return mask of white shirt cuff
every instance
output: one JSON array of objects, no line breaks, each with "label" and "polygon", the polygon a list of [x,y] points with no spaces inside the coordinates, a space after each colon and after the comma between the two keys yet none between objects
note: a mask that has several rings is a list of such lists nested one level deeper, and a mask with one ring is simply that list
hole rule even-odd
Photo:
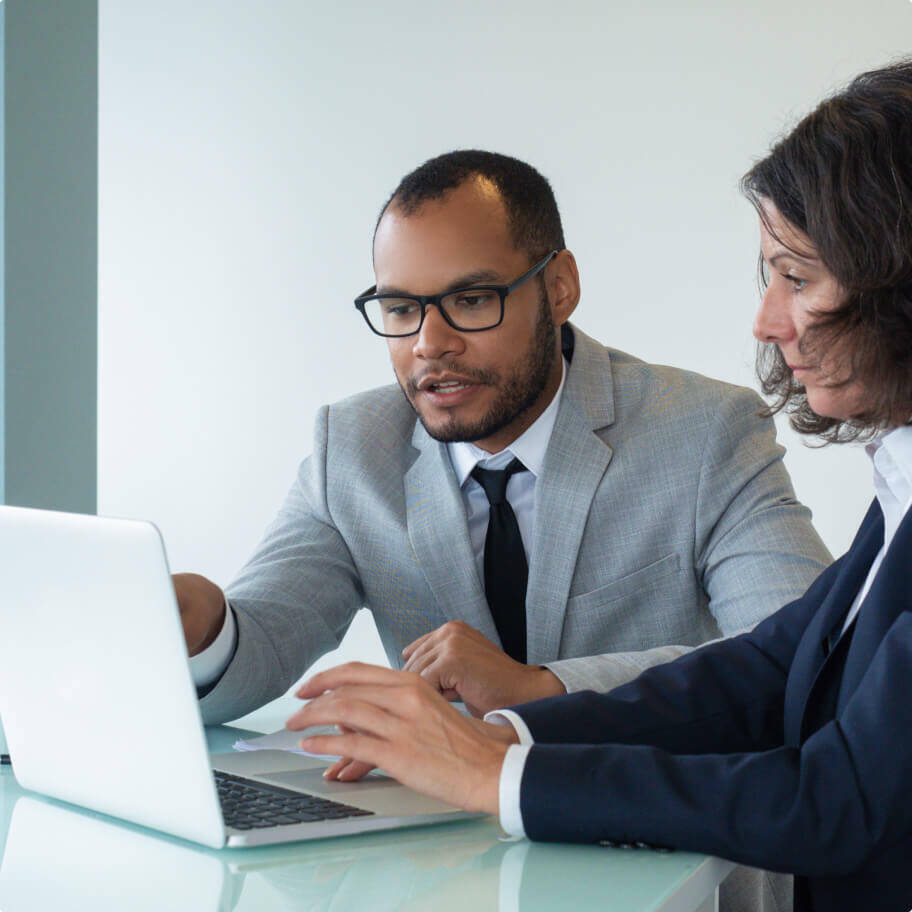
[{"label": "white shirt cuff", "polygon": [[493,724],[502,726],[511,725],[519,738],[519,745],[533,745],[534,739],[524,720],[514,711],[507,709],[499,709],[487,713],[484,717],[483,721]]},{"label": "white shirt cuff", "polygon": [[512,726],[521,742],[517,745],[510,745],[505,756],[499,780],[499,814],[501,827],[509,836],[525,837],[520,805],[520,794],[522,777],[527,756],[535,740],[524,720],[514,710],[502,709],[487,713],[483,720],[494,725]]},{"label": "white shirt cuff", "polygon": [[524,837],[525,833],[522,820],[520,802],[521,783],[526,759],[533,745],[527,745],[510,745],[505,756],[499,780],[499,814],[501,827],[509,836]]},{"label": "white shirt cuff", "polygon": [[226,610],[222,628],[213,643],[203,651],[189,658],[190,671],[194,685],[198,688],[206,687],[216,681],[224,672],[230,663],[235,651],[237,640],[237,625],[230,605],[226,601]]}]

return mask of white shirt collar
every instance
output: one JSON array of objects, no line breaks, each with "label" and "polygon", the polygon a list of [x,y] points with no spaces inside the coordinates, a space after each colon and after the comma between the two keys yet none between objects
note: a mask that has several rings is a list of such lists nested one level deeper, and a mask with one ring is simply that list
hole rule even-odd
[{"label": "white shirt collar", "polygon": [[491,454],[469,442],[456,442],[447,444],[448,454],[461,488],[475,467],[481,463],[490,468],[504,468],[514,457],[519,459],[530,473],[537,478],[541,473],[547,448],[556,419],[567,373],[567,361],[562,357],[562,375],[558,389],[547,407],[531,426],[505,449],[496,454]]},{"label": "white shirt collar", "polygon": [[875,491],[885,518],[885,541],[889,542],[899,523],[912,502],[912,426],[904,426],[886,432],[866,446],[866,451],[873,463]]}]

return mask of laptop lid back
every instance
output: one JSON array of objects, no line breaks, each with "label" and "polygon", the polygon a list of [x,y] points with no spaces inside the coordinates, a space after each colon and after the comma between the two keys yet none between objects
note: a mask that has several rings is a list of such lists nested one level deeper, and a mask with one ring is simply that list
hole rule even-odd
[{"label": "laptop lid back", "polygon": [[225,844],[225,831],[209,766],[206,744],[163,544],[157,529],[150,523],[0,506],[0,705],[15,774],[22,787],[215,847]]}]

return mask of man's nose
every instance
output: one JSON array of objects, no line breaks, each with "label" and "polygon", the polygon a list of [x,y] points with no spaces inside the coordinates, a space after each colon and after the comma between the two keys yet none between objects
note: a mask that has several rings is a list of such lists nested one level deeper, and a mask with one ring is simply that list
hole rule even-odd
[{"label": "man's nose", "polygon": [[783,296],[783,291],[779,289],[774,289],[772,285],[768,285],[760,302],[752,327],[753,335],[761,342],[781,344],[795,338],[795,328],[789,307]]},{"label": "man's nose", "polygon": [[426,310],[423,323],[420,330],[414,337],[413,352],[415,356],[429,360],[435,360],[447,355],[460,354],[464,349],[465,340],[463,334],[448,324],[437,306],[429,305]]}]

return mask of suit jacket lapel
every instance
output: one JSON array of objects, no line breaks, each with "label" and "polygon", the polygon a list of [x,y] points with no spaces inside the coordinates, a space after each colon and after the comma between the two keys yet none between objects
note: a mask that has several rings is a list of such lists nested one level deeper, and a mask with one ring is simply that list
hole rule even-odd
[{"label": "suit jacket lapel", "polygon": [[615,418],[609,356],[603,348],[575,329],[574,353],[554,428],[546,453],[541,475],[536,482],[536,515],[526,602],[527,628],[527,660],[529,664],[539,664],[558,656],[564,618],[578,553],[592,502],[612,456],[612,449],[593,432],[611,424]]},{"label": "suit jacket lapel", "polygon": [[419,566],[444,615],[451,620],[462,619],[496,643],[500,641],[486,602],[469,537],[464,503],[445,446],[431,438],[417,420],[412,442],[417,451],[417,457],[404,475],[404,489],[408,535]]},{"label": "suit jacket lapel", "polygon": [[[785,734],[786,743],[798,745],[823,722],[821,712],[832,703],[822,698],[822,693],[836,687],[845,661],[847,641],[842,641],[840,630],[846,615],[863,583],[882,541],[884,521],[876,500],[869,509],[849,550],[841,560],[839,571],[807,629],[792,666],[786,701]],[[831,650],[826,647],[831,636],[838,641]]]},{"label": "suit jacket lapel", "polygon": [[885,555],[855,623],[855,629],[841,681],[837,708],[838,712],[858,687],[885,635],[901,612],[912,610],[912,598],[908,587],[909,574],[908,565],[910,549],[912,549],[912,512],[904,517]]}]

